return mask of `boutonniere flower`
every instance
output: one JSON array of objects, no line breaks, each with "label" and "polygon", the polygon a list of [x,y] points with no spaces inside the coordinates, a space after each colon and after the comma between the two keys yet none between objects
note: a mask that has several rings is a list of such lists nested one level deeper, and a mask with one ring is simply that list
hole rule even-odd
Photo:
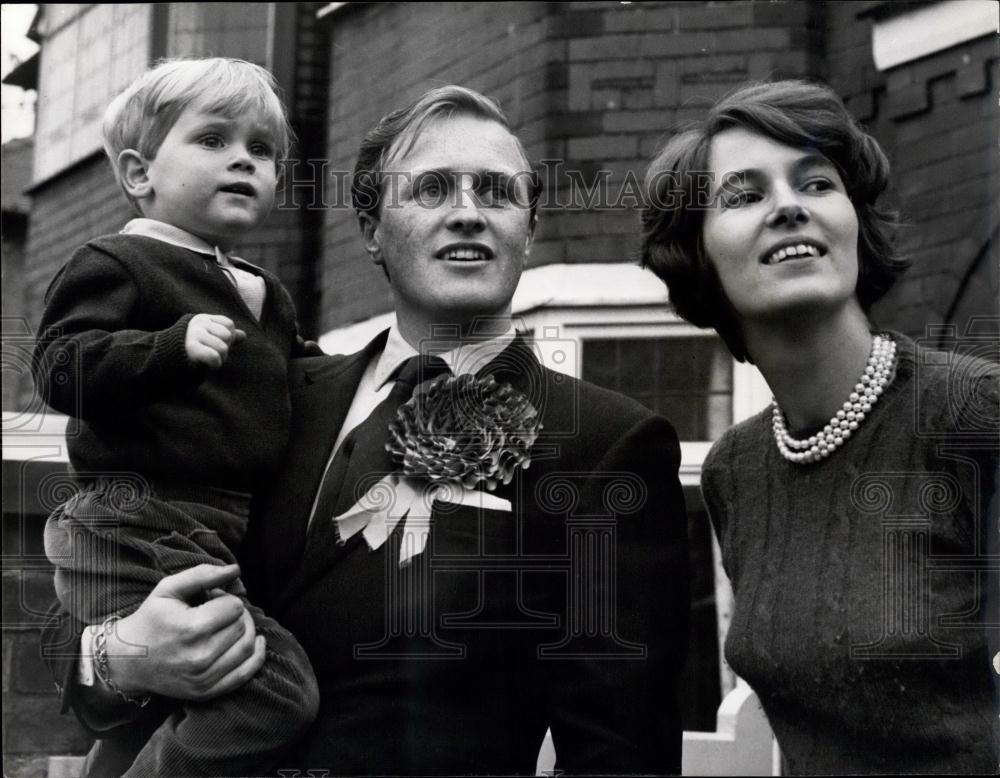
[{"label": "boutonniere flower", "polygon": [[385,447],[402,470],[382,477],[350,510],[335,518],[342,543],[359,531],[373,550],[382,546],[398,524],[405,521],[399,559],[400,567],[424,551],[428,540],[433,502],[437,499],[497,510],[511,510],[510,502],[477,488],[482,483],[489,490],[510,482],[515,472],[530,465],[530,451],[541,427],[537,411],[524,394],[488,375],[483,377],[443,375],[415,387],[411,399],[400,407],[389,427],[390,438]]},{"label": "boutonniere flower", "polygon": [[402,465],[404,475],[455,484],[471,490],[481,483],[493,491],[500,483],[509,484],[517,468],[526,469],[530,464],[530,451],[541,427],[537,411],[526,396],[506,383],[499,384],[492,375],[477,377],[466,375],[445,375],[416,386],[410,400],[401,406],[390,426],[390,439],[386,446],[394,461]]}]

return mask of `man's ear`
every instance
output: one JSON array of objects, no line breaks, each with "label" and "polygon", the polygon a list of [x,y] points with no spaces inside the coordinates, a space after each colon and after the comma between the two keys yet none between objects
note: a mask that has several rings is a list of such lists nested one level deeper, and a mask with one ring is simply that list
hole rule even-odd
[{"label": "man's ear", "polygon": [[127,193],[137,200],[149,197],[153,194],[152,183],[148,176],[148,162],[139,152],[133,149],[125,149],[119,155],[117,161],[117,168],[120,180]]},{"label": "man's ear", "polygon": [[533,243],[534,235],[538,220],[537,213],[532,215],[529,222],[528,233],[525,241],[524,254],[526,257],[530,254],[530,250]]},{"label": "man's ear", "polygon": [[378,239],[377,232],[379,225],[378,219],[370,214],[361,212],[358,216],[360,227],[366,250],[374,264],[380,266],[384,266],[384,259],[381,254],[381,250]]}]

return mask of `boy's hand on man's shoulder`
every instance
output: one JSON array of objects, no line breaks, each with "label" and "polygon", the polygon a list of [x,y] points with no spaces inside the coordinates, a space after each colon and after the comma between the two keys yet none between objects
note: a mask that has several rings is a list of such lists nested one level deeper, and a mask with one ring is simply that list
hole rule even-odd
[{"label": "boy's hand on man's shoulder", "polygon": [[246,337],[245,331],[237,328],[232,320],[226,316],[202,313],[194,316],[188,323],[185,338],[185,348],[188,359],[195,364],[202,364],[211,369],[219,369],[228,357],[229,349]]}]

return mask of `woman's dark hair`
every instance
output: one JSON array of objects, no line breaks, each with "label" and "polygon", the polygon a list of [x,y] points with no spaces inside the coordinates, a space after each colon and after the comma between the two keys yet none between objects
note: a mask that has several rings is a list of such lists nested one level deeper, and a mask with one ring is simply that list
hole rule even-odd
[{"label": "woman's dark hair", "polygon": [[705,210],[712,206],[712,183],[708,165],[712,138],[725,130],[736,127],[755,132],[788,146],[818,150],[837,168],[859,221],[857,298],[865,314],[890,288],[908,263],[895,257],[890,239],[896,221],[893,214],[877,207],[875,202],[888,184],[889,163],[876,141],[857,124],[837,95],[826,86],[798,80],[746,84],[719,101],[699,126],[674,136],[655,157],[648,169],[645,182],[646,204],[642,214],[641,261],[667,284],[671,302],[679,315],[697,326],[715,328],[739,362],[750,359],[736,315],[703,248],[702,233]]}]

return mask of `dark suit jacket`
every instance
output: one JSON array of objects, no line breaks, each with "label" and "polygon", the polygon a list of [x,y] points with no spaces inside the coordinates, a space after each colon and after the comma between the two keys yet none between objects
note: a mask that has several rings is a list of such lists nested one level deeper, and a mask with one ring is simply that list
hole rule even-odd
[{"label": "dark suit jacket", "polygon": [[330,770],[330,774],[532,773],[545,728],[551,726],[560,769],[575,772],[667,773],[680,771],[681,735],[675,688],[686,651],[689,606],[686,516],[678,477],[679,445],[670,423],[630,399],[545,369],[520,337],[484,371],[524,392],[539,411],[543,425],[528,468],[494,493],[512,504],[511,512],[435,503],[428,549],[401,572],[392,540],[377,553],[369,553],[360,535],[345,544],[306,545],[306,520],[332,448],[367,363],[384,345],[384,333],[357,354],[296,360],[291,368],[292,444],[282,472],[256,499],[242,557],[243,575],[251,598],[296,635],[312,660],[321,691],[321,709],[311,734],[287,759],[289,768]]},{"label": "dark suit jacket", "polygon": [[[371,555],[358,535],[346,544],[307,545],[305,523],[325,465],[365,367],[384,341],[382,336],[355,355],[297,360],[292,371],[293,446],[282,472],[255,506],[244,571],[252,597],[302,641],[319,679],[322,703],[313,733],[290,760],[290,767],[349,773],[532,773],[546,726],[552,729],[560,769],[579,772],[679,773],[682,731],[674,695],[686,648],[689,604],[685,509],[678,477],[679,445],[670,424],[633,400],[543,368],[521,337],[483,371],[525,393],[541,414],[542,430],[532,450],[532,464],[493,493],[511,502],[511,512],[435,503],[428,549],[401,573],[395,548]],[[399,608],[400,591],[424,591]],[[382,646],[358,651],[359,644],[380,642]]]}]

